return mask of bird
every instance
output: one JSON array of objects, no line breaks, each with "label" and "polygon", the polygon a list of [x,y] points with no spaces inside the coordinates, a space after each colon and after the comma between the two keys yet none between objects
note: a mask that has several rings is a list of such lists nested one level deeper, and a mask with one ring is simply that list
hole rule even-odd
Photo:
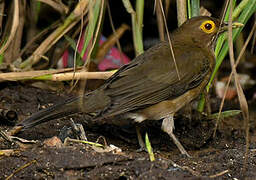
[{"label": "bird", "polygon": [[173,133],[174,129],[174,114],[184,106],[199,96],[203,91],[209,80],[214,68],[215,64],[214,45],[219,32],[223,30],[225,26],[221,25],[219,20],[212,17],[204,16],[198,16],[190,19],[185,22],[178,28],[172,32],[170,37],[175,59],[173,58],[168,40],[162,41],[150,48],[140,55],[133,59],[130,63],[123,66],[118,70],[98,88],[81,96],[74,97],[35,113],[30,117],[17,124],[25,129],[35,126],[42,123],[76,113],[81,112],[88,114],[93,114],[92,121],[106,120],[118,116],[140,123],[146,120],[162,120],[161,130],[168,134],[182,154],[189,156],[188,153]]}]

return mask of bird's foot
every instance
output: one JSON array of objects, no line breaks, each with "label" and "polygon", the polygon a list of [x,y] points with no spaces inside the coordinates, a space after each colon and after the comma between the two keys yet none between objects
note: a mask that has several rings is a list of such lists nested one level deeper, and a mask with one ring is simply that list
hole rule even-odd
[{"label": "bird's foot", "polygon": [[135,151],[137,152],[148,152],[148,151],[146,147],[140,147],[140,148]]},{"label": "bird's foot", "polygon": [[72,119],[70,119],[71,121],[71,126],[74,133],[78,138],[79,139],[83,140],[87,140],[87,138],[85,132],[85,131],[82,125],[80,124],[75,123]]},{"label": "bird's foot", "polygon": [[171,133],[168,133],[171,138],[172,138],[173,142],[174,142],[181,153],[182,155],[186,155],[187,157],[191,157],[182,145],[173,133],[174,132],[169,132]]},{"label": "bird's foot", "polygon": [[64,126],[61,130],[58,136],[61,140],[63,143],[67,137],[74,139],[87,140],[87,139],[84,128],[83,127],[81,124],[73,123],[75,122],[71,119],[70,118],[71,122],[71,126]]},{"label": "bird's foot", "polygon": [[173,132],[174,126],[174,124],[173,115],[171,115],[167,117],[163,120],[162,125],[162,130],[167,133],[168,133],[168,134],[176,145],[179,150],[181,153],[182,154],[188,156],[186,157],[191,157],[187,152],[185,149],[176,137]]},{"label": "bird's foot", "polygon": [[140,128],[137,124],[136,129],[136,130],[138,142],[140,146],[140,148],[136,151],[138,152],[142,152],[143,151],[148,152],[145,144],[142,138],[142,136],[140,132]]}]

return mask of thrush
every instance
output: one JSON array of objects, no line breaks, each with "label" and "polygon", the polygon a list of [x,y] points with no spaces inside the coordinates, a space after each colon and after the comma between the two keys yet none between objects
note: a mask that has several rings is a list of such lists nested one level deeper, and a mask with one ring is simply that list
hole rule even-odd
[{"label": "thrush", "polygon": [[47,121],[66,116],[74,113],[81,112],[95,115],[91,118],[95,121],[112,118],[120,115],[136,122],[141,122],[145,120],[162,120],[162,130],[168,134],[176,145],[182,154],[189,155],[173,133],[174,127],[174,115],[177,111],[197,97],[203,90],[207,84],[212,73],[215,64],[214,45],[218,32],[224,30],[218,20],[211,17],[202,16],[192,18],[188,20],[171,34],[171,40],[173,48],[175,60],[173,58],[168,41],[160,42],[137,57],[128,64],[123,66],[102,85],[97,89],[84,95],[69,99],[64,102],[52,106],[36,113],[27,119],[23,120],[19,125],[26,129]]}]

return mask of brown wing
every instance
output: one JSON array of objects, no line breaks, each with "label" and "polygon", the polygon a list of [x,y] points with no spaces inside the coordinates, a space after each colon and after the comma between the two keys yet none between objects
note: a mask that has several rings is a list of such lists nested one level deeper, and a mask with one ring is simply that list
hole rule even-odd
[{"label": "brown wing", "polygon": [[99,115],[100,116],[107,117],[147,107],[165,100],[174,98],[199,85],[209,70],[208,58],[203,51],[196,47],[187,49],[187,47],[179,47],[179,51],[175,51],[176,62],[178,66],[180,77],[180,81],[178,78],[170,51],[169,46],[167,42],[163,42],[148,50],[148,51],[134,59],[130,64],[124,66],[109,79],[102,88],[104,91],[104,95],[109,97],[110,102]]}]

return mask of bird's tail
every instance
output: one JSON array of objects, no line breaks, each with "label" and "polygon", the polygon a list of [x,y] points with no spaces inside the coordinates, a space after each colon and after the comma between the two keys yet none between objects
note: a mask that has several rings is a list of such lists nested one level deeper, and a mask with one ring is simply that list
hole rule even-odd
[{"label": "bird's tail", "polygon": [[18,126],[22,126],[24,130],[25,129],[30,128],[39,124],[55,119],[64,117],[68,115],[74,114],[79,112],[80,110],[81,105],[79,104],[81,100],[81,97],[76,97],[78,98],[72,98],[60,103],[49,107],[38,112],[34,114],[30,117],[24,120],[18,124]]}]

